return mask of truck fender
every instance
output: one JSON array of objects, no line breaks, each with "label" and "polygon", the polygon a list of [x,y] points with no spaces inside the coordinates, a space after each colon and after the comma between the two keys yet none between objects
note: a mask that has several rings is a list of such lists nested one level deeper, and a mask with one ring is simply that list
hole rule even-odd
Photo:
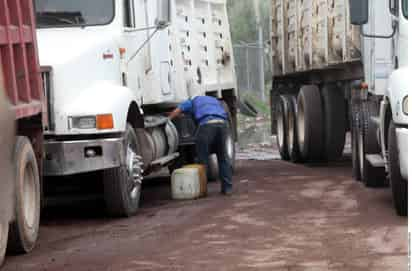
[{"label": "truck fender", "polygon": [[388,99],[391,107],[392,116],[393,120],[396,125],[408,125],[408,116],[403,113],[402,103],[404,99],[408,94],[409,87],[408,72],[408,68],[400,68],[392,73],[389,78],[387,91],[386,91],[385,95]]},{"label": "truck fender", "polygon": [[380,103],[379,122],[379,128],[380,126],[379,133],[379,141],[381,149],[381,152],[384,158],[385,163],[385,165],[387,161],[388,137],[388,131],[391,118],[392,120],[391,106],[389,101],[387,97],[384,97]]},{"label": "truck fender", "polygon": [[111,132],[124,132],[126,128],[127,119],[130,106],[135,103],[138,107],[139,111],[143,116],[143,112],[135,95],[131,89],[106,82],[94,85],[90,88],[84,90],[74,102],[61,108],[61,116],[68,118],[71,116],[90,116],[102,114],[113,114],[114,128]]}]

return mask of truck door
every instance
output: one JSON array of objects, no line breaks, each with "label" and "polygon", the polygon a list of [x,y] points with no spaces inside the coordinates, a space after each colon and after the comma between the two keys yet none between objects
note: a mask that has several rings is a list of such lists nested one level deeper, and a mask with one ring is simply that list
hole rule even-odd
[{"label": "truck door", "polygon": [[410,0],[402,0],[400,4],[399,19],[399,38],[396,38],[397,44],[397,52],[396,54],[397,60],[399,67],[404,67],[408,66],[408,1]]},{"label": "truck door", "polygon": [[[161,30],[156,33],[151,40],[149,45],[151,54],[150,55],[153,80],[152,84],[154,89],[160,89],[160,102],[164,100],[172,97],[172,91],[174,83],[171,61],[172,57],[171,50],[171,43],[170,30],[168,27],[167,29]],[[156,20],[157,13],[159,1],[147,1],[147,20],[149,24],[153,24]]]},{"label": "truck door", "polygon": [[[371,91],[376,95],[384,95],[387,85],[388,78],[393,69],[393,55],[394,47],[391,39],[373,38],[363,37],[362,40],[363,61],[364,65],[366,80]],[[384,1],[376,0],[370,2],[369,9],[369,23],[363,26],[363,30],[364,34],[382,35],[386,36],[392,34],[392,16],[389,7],[389,1]]]},{"label": "truck door", "polygon": [[147,34],[146,30],[141,30],[148,27],[146,17],[145,6],[146,0],[123,0],[123,9],[124,15],[123,19],[124,33],[124,47],[126,51],[123,60],[123,80],[126,85],[135,92],[137,96],[141,96],[141,91],[146,88],[147,84],[145,77],[145,71],[152,65],[147,61],[150,59],[148,47],[147,45],[142,48],[141,47],[147,40]]}]

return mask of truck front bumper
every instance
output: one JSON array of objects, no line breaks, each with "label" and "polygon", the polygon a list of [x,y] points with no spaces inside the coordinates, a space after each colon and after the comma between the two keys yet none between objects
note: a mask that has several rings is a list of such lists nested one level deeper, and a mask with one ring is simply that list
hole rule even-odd
[{"label": "truck front bumper", "polygon": [[397,140],[399,153],[399,157],[400,169],[402,177],[406,180],[408,180],[408,128],[401,127],[397,127],[396,130]]},{"label": "truck front bumper", "polygon": [[118,167],[123,163],[124,156],[123,139],[121,138],[110,138],[108,139],[85,140],[67,141],[61,141],[49,140],[45,142],[44,176],[62,176],[90,172]]}]

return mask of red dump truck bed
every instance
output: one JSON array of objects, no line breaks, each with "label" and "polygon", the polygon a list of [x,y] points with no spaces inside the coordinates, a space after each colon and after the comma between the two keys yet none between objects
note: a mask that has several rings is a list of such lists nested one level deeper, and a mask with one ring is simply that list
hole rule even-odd
[{"label": "red dump truck bed", "polygon": [[34,9],[32,0],[0,0],[0,89],[3,88],[11,103],[17,119],[30,117],[41,113],[43,109],[43,97],[37,49]]},{"label": "red dump truck bed", "polygon": [[[41,193],[40,193],[43,153],[43,125],[45,121],[43,91],[37,50],[36,31],[33,4],[33,0],[0,0],[0,97],[3,101],[0,107],[2,125],[0,133],[1,153],[3,157],[0,161],[1,184],[0,195],[1,202],[0,229],[0,266],[3,260],[6,249],[14,253],[28,253],[35,247],[39,230]],[[9,101],[4,101],[4,93]],[[13,124],[13,116],[15,116],[15,123]],[[14,132],[12,126],[16,127]],[[7,105],[11,103],[11,108]]]}]

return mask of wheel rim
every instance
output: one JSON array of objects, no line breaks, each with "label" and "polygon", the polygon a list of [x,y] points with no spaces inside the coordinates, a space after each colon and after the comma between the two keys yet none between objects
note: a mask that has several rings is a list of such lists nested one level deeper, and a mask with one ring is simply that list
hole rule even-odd
[{"label": "wheel rim", "polygon": [[298,132],[298,139],[299,145],[301,152],[304,148],[305,140],[305,119],[304,117],[305,113],[304,109],[303,102],[300,100],[298,104],[297,121],[298,125],[298,129],[297,134]]},{"label": "wheel rim", "polygon": [[357,141],[357,135],[355,131],[351,131],[351,148],[352,162],[352,166],[353,174],[355,178],[359,179],[359,153],[358,149],[359,149]]},{"label": "wheel rim", "polygon": [[25,223],[29,228],[33,228],[36,218],[36,204],[37,206],[36,199],[36,184],[35,171],[32,164],[28,163],[25,168],[23,178],[23,211]]},{"label": "wheel rim", "polygon": [[233,139],[231,134],[228,134],[227,138],[226,139],[226,144],[225,142],[226,146],[225,146],[226,148],[226,152],[230,160],[231,160],[235,157],[234,156]]},{"label": "wheel rim", "polygon": [[277,138],[279,146],[279,148],[283,148],[284,142],[284,129],[283,114],[282,110],[278,110],[277,119]]},{"label": "wheel rim", "polygon": [[142,157],[138,156],[132,147],[132,144],[129,144],[127,150],[127,155],[126,159],[127,163],[127,169],[130,185],[129,191],[129,195],[133,200],[137,199],[140,193],[141,186],[143,178],[143,171],[142,167],[143,163],[142,161]]},{"label": "wheel rim", "polygon": [[290,152],[293,153],[294,149],[295,130],[293,111],[289,111],[288,116],[288,143]]},{"label": "wheel rim", "polygon": [[363,160],[364,152],[364,145],[362,133],[358,132],[358,153],[359,167],[362,180],[364,177],[364,158]]}]

